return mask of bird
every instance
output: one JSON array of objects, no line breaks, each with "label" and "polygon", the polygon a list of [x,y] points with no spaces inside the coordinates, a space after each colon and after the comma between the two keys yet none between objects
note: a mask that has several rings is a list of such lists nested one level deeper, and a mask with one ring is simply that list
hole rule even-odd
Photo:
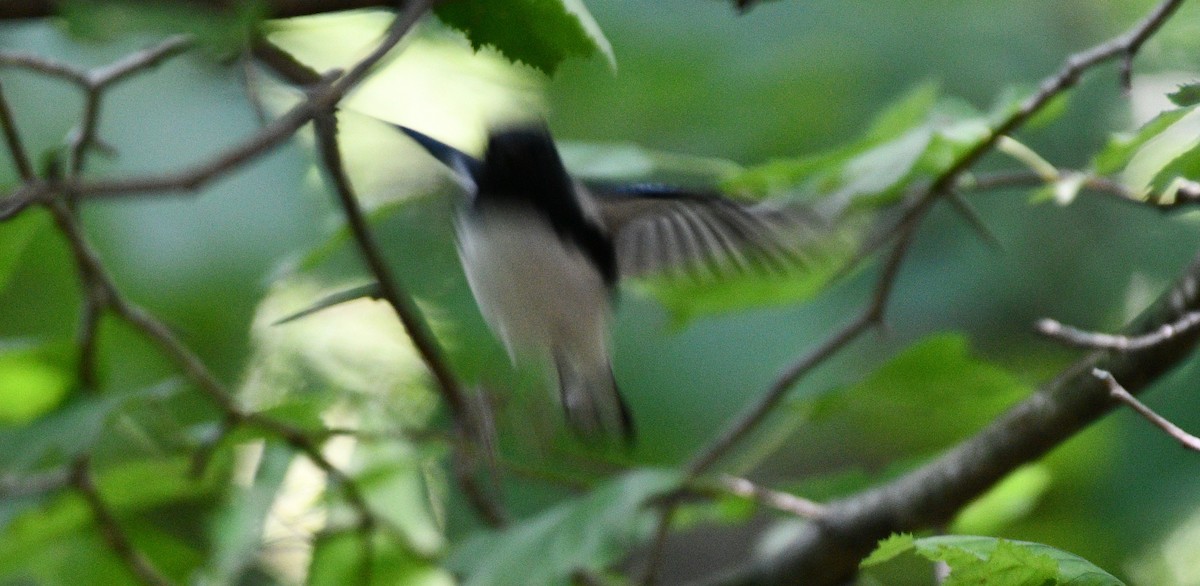
[{"label": "bird", "polygon": [[619,284],[631,278],[664,275],[703,280],[746,271],[785,271],[806,262],[803,243],[824,226],[821,218],[806,207],[737,202],[714,190],[683,188],[660,184],[586,184],[569,174],[545,123],[526,123],[493,129],[480,159],[406,126],[394,125],[452,172],[466,194],[456,218],[457,249],[467,281],[484,319],[515,362],[533,358],[551,366],[557,379],[558,395],[569,428],[583,439],[607,441],[614,438],[631,447],[637,433],[632,412],[616,381],[612,367],[610,329]]}]

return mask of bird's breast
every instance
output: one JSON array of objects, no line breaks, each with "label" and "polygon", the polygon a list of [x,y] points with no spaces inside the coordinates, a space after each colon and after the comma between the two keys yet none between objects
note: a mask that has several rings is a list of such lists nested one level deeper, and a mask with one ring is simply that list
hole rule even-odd
[{"label": "bird's breast", "polygon": [[485,318],[511,352],[542,350],[553,347],[597,344],[606,334],[608,318],[611,312],[609,287],[597,267],[579,247],[558,235],[547,220],[529,211],[497,207],[472,210],[460,216],[458,227],[458,249],[470,287]]}]

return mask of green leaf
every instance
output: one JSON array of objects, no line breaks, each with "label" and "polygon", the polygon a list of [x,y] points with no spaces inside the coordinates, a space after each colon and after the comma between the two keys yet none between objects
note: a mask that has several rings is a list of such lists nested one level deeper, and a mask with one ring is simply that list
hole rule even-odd
[{"label": "green leaf", "polygon": [[965,586],[983,584],[1014,585],[1052,585],[1057,583],[1057,565],[1054,559],[1047,555],[1008,541],[1000,540],[995,543],[995,549],[982,560],[971,552],[952,547],[943,546],[935,557],[947,563],[952,570],[946,582],[947,586]]},{"label": "green leaf", "polygon": [[194,36],[199,42],[219,55],[233,55],[240,51],[266,16],[265,3],[255,2],[232,3],[236,10],[213,10],[183,2],[142,2],[131,0],[69,0],[60,4],[59,11],[72,34],[89,40],[108,41],[145,32],[160,34],[186,33]]},{"label": "green leaf", "polygon": [[1124,586],[1120,580],[1080,557],[1042,544],[985,537],[967,536],[939,536],[916,539],[902,533],[881,541],[876,550],[861,563],[862,568],[874,567],[879,571],[881,566],[902,555],[911,552],[928,560],[945,562],[950,568],[950,574],[945,583],[949,586],[988,585],[1037,586],[1041,585],[1068,584],[1072,586]]},{"label": "green leaf", "polygon": [[367,462],[364,470],[354,475],[369,506],[380,514],[386,522],[400,530],[408,541],[407,545],[412,551],[423,556],[436,554],[447,544],[435,515],[425,468],[428,463],[416,448],[398,441],[360,446],[356,457]]},{"label": "green leaf", "polygon": [[1200,83],[1183,84],[1174,92],[1170,93],[1167,97],[1175,104],[1180,107],[1190,107],[1200,104]]},{"label": "green leaf", "polygon": [[[371,534],[372,543],[367,544],[362,533],[355,531],[341,531],[322,535],[316,540],[307,582],[310,586],[335,586],[364,583],[364,576],[370,576],[369,584],[384,586],[453,586],[456,582],[449,572],[413,554],[404,547],[377,531]],[[369,570],[365,558],[368,551],[371,555]]]},{"label": "green leaf", "polygon": [[[1008,118],[1019,110],[1031,96],[1038,92],[1038,88],[1024,85],[1007,86],[995,101],[989,112],[988,118],[992,124],[997,124]],[[1024,124],[1025,129],[1035,129],[1044,127],[1060,118],[1067,109],[1070,100],[1071,92],[1067,91],[1056,95]]]},{"label": "green leaf", "polygon": [[1147,191],[1157,183],[1156,178],[1173,162],[1180,157],[1194,150],[1200,143],[1200,109],[1193,109],[1155,135],[1146,139],[1129,160],[1122,174],[1122,182],[1137,192]]},{"label": "green leaf", "polygon": [[450,566],[464,573],[466,586],[565,583],[576,569],[600,571],[623,555],[626,549],[651,530],[652,515],[643,507],[647,499],[671,489],[680,481],[680,475],[675,471],[639,470],[622,476],[581,497],[564,502],[536,516],[518,523],[503,531],[488,531],[471,538],[456,549],[450,559]]},{"label": "green leaf", "polygon": [[228,498],[228,503],[219,510],[212,525],[211,535],[213,550],[209,560],[209,567],[204,570],[205,581],[214,584],[227,584],[238,583],[237,578],[252,565],[259,554],[264,524],[284,480],[285,475],[294,457],[294,451],[289,447],[265,443],[253,483],[247,487],[233,486]]},{"label": "green leaf", "polygon": [[936,81],[928,81],[916,86],[875,116],[864,138],[869,143],[876,144],[894,139],[926,121],[937,104],[940,88]]},{"label": "green leaf", "polygon": [[455,2],[441,3],[434,11],[443,22],[465,33],[473,48],[477,50],[485,46],[492,46],[512,61],[525,63],[547,74],[553,74],[559,64],[569,56],[589,57],[599,51],[615,69],[615,59],[611,46],[581,0],[511,0],[501,3],[485,0],[460,0]]},{"label": "green leaf", "polygon": [[817,191],[827,191],[837,180],[847,162],[875,147],[901,138],[927,121],[937,102],[937,84],[924,83],[909,91],[875,117],[862,138],[850,144],[822,153],[790,159],[778,159],[745,170],[724,180],[721,188],[732,192],[747,193],[763,196],[791,190],[806,185]]},{"label": "green leaf", "polygon": [[987,534],[997,532],[1010,523],[1030,514],[1050,488],[1054,480],[1050,465],[1038,463],[1025,466],[1010,474],[984,494],[959,512],[951,526],[955,533]]},{"label": "green leaf", "polygon": [[915,546],[915,540],[911,534],[907,533],[901,533],[899,534],[893,534],[887,538],[879,541],[875,550],[866,558],[860,562],[860,567],[864,568],[880,564],[888,561],[902,554],[912,550]]},{"label": "green leaf", "polygon": [[86,452],[98,439],[111,417],[132,402],[150,396],[155,396],[173,392],[180,387],[174,381],[132,393],[77,397],[59,408],[24,425],[15,427],[0,427],[0,444],[9,448],[0,451],[0,472],[20,472],[45,465],[64,462],[79,454]]},{"label": "green leaf", "polygon": [[27,423],[55,408],[66,395],[73,381],[73,374],[69,373],[63,365],[55,363],[44,351],[43,347],[27,347],[7,348],[0,345],[0,425],[18,425]]},{"label": "green leaf", "polygon": [[1092,167],[1098,175],[1110,175],[1120,171],[1143,145],[1188,114],[1191,109],[1179,109],[1163,112],[1144,125],[1136,133],[1123,133],[1113,135],[1105,147],[1093,158]]},{"label": "green leaf", "polygon": [[33,237],[49,223],[49,215],[36,210],[27,210],[18,216],[5,222],[3,230],[0,230],[0,292],[4,291],[11,281],[12,275]]},{"label": "green leaf", "polygon": [[943,333],[933,335],[912,345],[879,367],[862,381],[850,387],[830,392],[809,402],[809,420],[798,432],[812,435],[816,442],[822,427],[869,430],[873,436],[887,438],[886,448],[881,446],[877,456],[892,460],[926,453],[949,445],[976,431],[1004,409],[1030,392],[1029,387],[1005,370],[970,355],[967,338],[957,333]]},{"label": "green leaf", "polygon": [[830,217],[838,217],[847,210],[871,210],[894,203],[914,183],[939,176],[989,134],[988,119],[961,101],[948,98],[936,99],[935,86],[927,84],[917,88],[879,116],[864,137],[855,143],[818,155],[809,155],[792,160],[775,161],[752,168],[725,181],[723,186],[733,191],[763,192],[796,191],[804,194],[805,199],[826,199],[822,204]]},{"label": "green leaf", "polygon": [[[113,466],[95,466],[96,484],[103,500],[131,541],[134,548],[147,557],[168,576],[185,575],[202,560],[202,527],[218,492],[224,486],[225,478],[214,473],[198,480],[189,474],[191,462],[188,457],[127,462]],[[128,583],[132,578],[119,562],[112,567],[105,565],[108,559],[115,559],[99,534],[94,513],[74,490],[57,494],[47,505],[17,517],[0,537],[0,582],[9,583],[11,577],[39,577],[33,582],[53,584],[82,583]],[[97,551],[106,551],[106,555],[97,555]]]}]

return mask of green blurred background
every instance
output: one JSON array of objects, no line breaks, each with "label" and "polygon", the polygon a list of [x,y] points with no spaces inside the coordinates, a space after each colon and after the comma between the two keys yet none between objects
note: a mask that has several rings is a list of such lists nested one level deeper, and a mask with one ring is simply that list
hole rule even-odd
[{"label": "green blurred background", "polygon": [[[634,143],[645,148],[752,164],[829,149],[858,137],[876,112],[924,81],[985,111],[1009,86],[1031,87],[1072,53],[1123,31],[1154,3],[915,0],[881,3],[829,0],[768,2],[740,17],[722,1],[658,0],[650,2],[592,1],[589,8],[614,47],[616,70],[601,58],[570,60],[550,79],[485,51],[475,56],[457,35],[430,21],[389,69],[351,99],[342,120],[347,152],[363,197],[388,214],[377,224],[405,280],[449,341],[467,378],[511,382],[503,356],[483,330],[455,265],[446,179],[402,140],[362,113],[416,126],[465,148],[477,148],[487,123],[514,116],[543,115],[559,139],[589,143]],[[809,418],[812,398],[852,385],[903,348],[931,334],[964,332],[971,355],[1002,367],[1030,388],[1046,380],[1077,355],[1036,337],[1031,324],[1043,316],[1094,329],[1115,330],[1154,299],[1195,253],[1200,240],[1195,219],[1086,195],[1068,207],[1028,203],[1030,192],[1015,190],[969,196],[1000,243],[990,247],[948,208],[937,208],[921,230],[891,301],[886,332],[866,336],[801,383],[739,463],[770,484],[822,499],[888,475],[976,429],[1013,397],[985,397],[918,403],[898,421],[892,409],[861,409]],[[250,326],[280,274],[309,273],[324,287],[363,278],[351,252],[339,249],[316,263],[304,256],[334,235],[340,220],[313,166],[310,146],[300,139],[195,194],[108,201],[85,205],[86,226],[123,291],[173,325],[223,379],[245,387],[264,351]],[[1011,482],[1004,500],[962,522],[960,529],[1052,544],[1139,584],[1200,584],[1200,458],[1124,411],[1087,430]],[[778,370],[846,321],[869,297],[874,267],[846,279],[810,303],[707,317],[677,328],[656,301],[633,293],[623,294],[616,329],[615,368],[642,431],[632,464],[672,466],[681,462],[766,389]],[[120,156],[93,159],[91,174],[119,176],[183,168],[255,132],[259,125],[242,88],[240,65],[189,55],[123,84],[106,98],[99,132]],[[1066,168],[1083,167],[1112,132],[1134,128],[1132,106],[1162,93],[1152,74],[1171,73],[1186,81],[1200,75],[1200,10],[1192,3],[1137,57],[1133,97],[1123,96],[1112,66],[1087,75],[1056,122],[1018,135],[1047,160]],[[0,297],[0,335],[9,340],[70,341],[80,299],[68,252],[54,231],[42,228],[30,241]],[[5,69],[0,77],[32,153],[53,149],[75,123],[80,97],[63,83]],[[0,23],[0,50],[36,53],[76,64],[103,65],[156,38],[152,32],[121,34],[108,41],[74,38],[59,21]],[[360,56],[387,20],[377,14],[282,25],[275,39],[322,68]],[[682,579],[737,560],[772,519],[764,514],[745,526],[699,525],[671,544],[666,575]],[[106,322],[102,347],[107,385],[126,388],[152,385],[174,371],[126,329]],[[1149,392],[1147,402],[1186,429],[1200,430],[1195,364],[1186,364]],[[506,494],[518,511],[533,511],[560,493],[514,482]],[[296,96],[259,78],[265,103],[276,112]],[[469,527],[471,518],[451,499],[451,526]],[[184,421],[199,408],[199,398],[172,405]],[[993,155],[982,168],[1016,168],[1019,163]],[[12,169],[0,165],[0,186],[16,182]],[[281,312],[304,305],[299,295]]]}]

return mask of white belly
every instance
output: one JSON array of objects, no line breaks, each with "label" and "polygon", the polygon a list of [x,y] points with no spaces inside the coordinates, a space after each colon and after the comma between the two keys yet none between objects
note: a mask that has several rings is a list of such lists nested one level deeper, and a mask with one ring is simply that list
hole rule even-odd
[{"label": "white belly", "polygon": [[479,214],[467,214],[459,221],[459,252],[469,284],[484,317],[513,356],[532,352],[542,354],[548,349],[566,350],[587,359],[607,361],[607,326],[611,312],[609,291],[599,273],[582,252],[560,239],[548,225],[527,214],[491,209]]}]

